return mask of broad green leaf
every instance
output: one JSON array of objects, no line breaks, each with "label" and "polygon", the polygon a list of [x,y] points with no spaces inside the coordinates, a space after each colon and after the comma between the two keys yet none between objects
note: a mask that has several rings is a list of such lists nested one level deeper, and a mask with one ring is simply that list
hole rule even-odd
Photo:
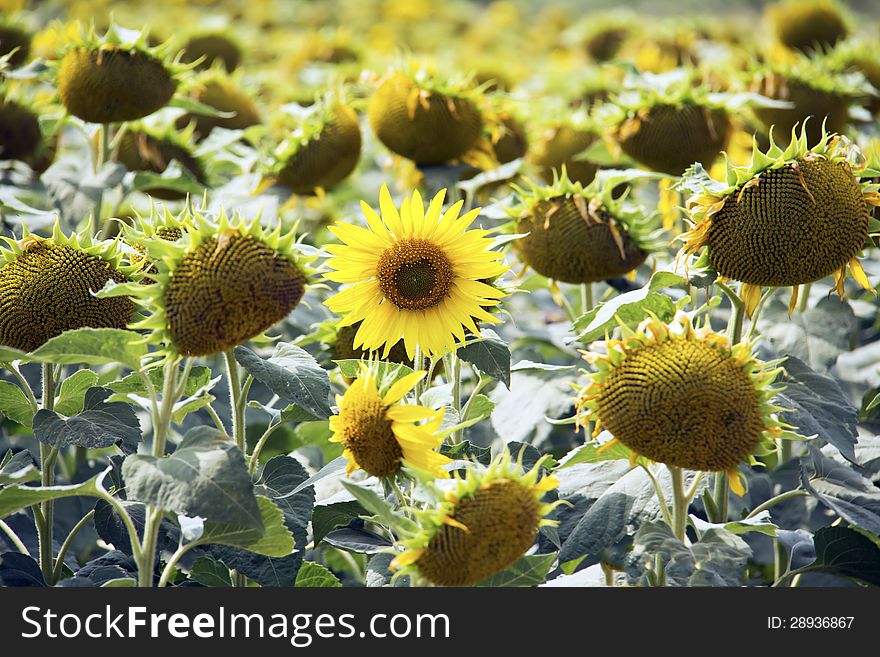
[{"label": "broad green leaf", "polygon": [[41,478],[40,473],[36,467],[31,453],[27,450],[23,450],[14,454],[8,450],[1,463],[0,468],[0,486],[4,486],[12,484],[24,484]]},{"label": "broad green leaf", "polygon": [[295,586],[299,588],[325,588],[329,587],[333,588],[343,586],[338,578],[326,567],[318,563],[305,561],[302,565],[298,573]]},{"label": "broad green leaf", "polygon": [[261,526],[244,526],[234,523],[224,523],[209,520],[205,522],[203,534],[197,543],[201,545],[212,544],[220,544],[243,548],[249,551],[271,557],[286,557],[295,550],[295,542],[290,530],[284,525],[284,516],[280,508],[267,497],[257,496],[256,498],[261,518]]},{"label": "broad green leaf", "polygon": [[0,490],[0,519],[38,503],[68,497],[86,496],[93,497],[102,497],[104,492],[99,489],[99,483],[106,471],[80,484],[46,487],[33,487],[22,485],[9,486]]},{"label": "broad green leaf", "polygon": [[400,516],[394,512],[390,504],[383,498],[372,490],[348,480],[343,480],[342,484],[345,489],[354,496],[359,503],[370,513],[373,514],[385,524],[393,527],[397,526]]},{"label": "broad green leaf", "polygon": [[265,385],[286,404],[296,404],[314,416],[323,419],[329,418],[331,414],[329,403],[330,386],[328,373],[319,366],[313,357],[304,350],[286,343],[278,343],[272,357],[264,359],[248,348],[241,346],[235,348],[235,358],[256,380]]},{"label": "broad green leaf", "polygon": [[209,557],[199,557],[194,561],[190,571],[190,579],[194,580],[208,587],[231,587],[229,568],[223,564]]},{"label": "broad green leaf", "polygon": [[33,408],[23,390],[17,385],[13,383],[5,381],[0,381],[0,415],[4,416],[26,427],[31,427],[33,422],[34,414]]},{"label": "broad green leaf", "polygon": [[461,360],[471,363],[480,371],[503,383],[509,390],[511,378],[511,355],[507,344],[491,329],[483,329],[479,340],[468,342],[465,346],[458,349],[457,354]]},{"label": "broad green leaf", "polygon": [[617,443],[599,451],[603,445],[598,445],[593,442],[591,442],[571,450],[560,462],[559,469],[567,468],[577,464],[588,463],[594,463],[612,460],[629,460],[631,455],[631,451],[621,443]]},{"label": "broad green leaf", "polygon": [[[212,380],[210,367],[196,366],[191,369],[182,397],[191,397],[204,388],[211,389],[220,377]],[[134,394],[145,398],[149,393],[141,375],[137,373],[132,373],[121,379],[110,383],[106,386],[115,392],[125,394]],[[164,382],[164,373],[162,367],[153,367],[146,372],[156,391],[162,391]],[[184,369],[182,365],[178,371],[178,375]]]},{"label": "broad green leaf", "polygon": [[133,331],[105,328],[82,328],[68,331],[50,340],[29,355],[33,360],[61,364],[74,364],[85,363],[90,365],[118,363],[136,370],[140,368],[142,358],[146,355],[147,349],[144,336]]},{"label": "broad green leaf", "polygon": [[147,170],[132,172],[130,179],[131,190],[140,191],[149,194],[154,190],[173,191],[182,194],[201,194],[205,187],[192,173],[189,169],[183,166],[176,160],[172,160],[164,170],[160,173]]},{"label": "broad green leaf", "polygon": [[58,396],[56,400],[54,409],[59,415],[70,416],[77,415],[83,411],[85,397],[88,389],[98,385],[98,375],[90,370],[84,369],[76,372],[64,379],[60,387]]},{"label": "broad green leaf", "polygon": [[542,555],[530,555],[524,556],[511,566],[479,583],[475,586],[482,587],[530,587],[535,586],[543,582],[557,558],[557,553]]},{"label": "broad green leaf", "polygon": [[130,446],[136,446],[141,437],[140,423],[132,407],[125,403],[105,401],[111,394],[110,389],[95,387],[89,389],[85,394],[82,413],[66,418],[52,411],[41,409],[34,418],[33,426],[36,439],[45,444],[55,447],[73,446],[98,449],[108,447],[120,441]]},{"label": "broad green leaf", "polygon": [[466,421],[477,418],[479,420],[490,416],[495,408],[495,403],[490,400],[487,396],[478,393],[470,402],[465,415],[461,420]]},{"label": "broad green leaf", "polygon": [[0,345],[0,363],[10,363],[16,361],[28,361],[30,357],[26,353],[16,349],[2,345]]},{"label": "broad green leaf", "polygon": [[221,523],[258,532],[264,528],[250,475],[241,452],[223,433],[209,426],[200,426],[189,431],[173,454],[160,458],[138,454],[130,456],[124,461],[122,469],[128,499],[143,502],[177,514],[204,518],[206,522]]},{"label": "broad green leaf", "polygon": [[855,528],[839,526],[821,528],[814,536],[816,558],[814,562],[801,570],[826,572],[880,586],[880,539]]},{"label": "broad green leaf", "polygon": [[312,523],[314,542],[316,546],[330,531],[340,527],[348,526],[355,519],[368,515],[367,511],[358,501],[346,501],[323,505],[315,506],[311,521]]},{"label": "broad green leaf", "polygon": [[188,414],[199,410],[214,402],[216,398],[212,395],[207,394],[190,397],[179,401],[174,405],[172,413],[172,421],[176,424],[181,424]]},{"label": "broad green leaf", "polygon": [[772,537],[776,537],[778,526],[771,521],[771,515],[769,511],[765,511],[752,518],[745,519],[724,523],[710,523],[694,515],[690,516],[691,521],[701,533],[713,528],[717,529],[722,528],[736,535],[740,535],[750,532],[758,532]]}]

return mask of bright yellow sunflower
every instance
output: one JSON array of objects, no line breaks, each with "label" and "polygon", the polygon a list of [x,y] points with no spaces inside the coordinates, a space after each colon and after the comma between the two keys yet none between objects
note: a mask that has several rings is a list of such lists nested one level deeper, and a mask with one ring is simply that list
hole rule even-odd
[{"label": "bright yellow sunflower", "polygon": [[479,207],[459,217],[463,202],[459,200],[444,212],[442,208],[446,190],[440,191],[431,201],[426,211],[419,191],[414,191],[411,198],[405,198],[398,212],[385,185],[380,194],[381,217],[365,203],[360,203],[370,229],[339,222],[329,229],[345,244],[327,246],[333,256],[327,263],[334,271],[325,275],[328,280],[350,285],[325,301],[326,306],[343,317],[340,327],[362,322],[354,341],[354,347],[372,351],[384,348],[383,359],[402,338],[409,358],[414,358],[417,345],[425,354],[435,357],[455,349],[456,341],[464,342],[466,328],[475,334],[479,333],[475,320],[491,323],[500,321],[486,310],[495,306],[508,294],[482,281],[494,279],[507,271],[502,253],[489,250],[491,242],[485,229],[467,230],[479,214]]},{"label": "bright yellow sunflower", "polygon": [[347,475],[360,468],[371,476],[386,477],[397,473],[404,461],[409,465],[441,478],[449,478],[449,473],[441,467],[451,460],[435,451],[443,441],[442,436],[436,436],[445,413],[422,406],[399,403],[427,373],[422,370],[407,375],[393,383],[380,380],[375,369],[362,363],[358,377],[343,395],[337,395],[338,414],[330,418],[330,428],[334,433],[329,441],[344,444],[343,456],[348,460]]}]

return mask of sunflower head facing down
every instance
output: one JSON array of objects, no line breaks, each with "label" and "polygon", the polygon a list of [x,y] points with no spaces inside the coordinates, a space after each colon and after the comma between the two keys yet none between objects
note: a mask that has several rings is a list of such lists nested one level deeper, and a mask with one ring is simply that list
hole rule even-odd
[{"label": "sunflower head facing down", "polygon": [[489,250],[491,242],[485,229],[467,230],[479,214],[479,207],[459,217],[463,201],[458,201],[443,212],[444,190],[437,194],[426,209],[418,190],[404,200],[400,209],[396,208],[387,187],[383,185],[380,195],[381,216],[365,203],[360,203],[370,228],[343,223],[334,224],[330,229],[344,244],[325,247],[334,256],[326,262],[334,271],[325,275],[328,280],[348,285],[324,303],[334,312],[343,316],[340,327],[362,322],[354,339],[354,347],[372,351],[383,349],[382,358],[387,357],[392,347],[403,338],[408,357],[413,359],[417,345],[428,356],[440,356],[465,341],[465,328],[478,335],[477,320],[496,324],[499,320],[486,310],[497,305],[507,293],[482,281],[494,279],[507,271],[502,253]]},{"label": "sunflower head facing down", "polygon": [[690,255],[705,247],[708,262],[722,277],[743,282],[742,296],[749,315],[758,303],[763,286],[793,288],[790,311],[795,307],[799,286],[834,274],[838,293],[843,296],[847,267],[855,280],[866,289],[872,289],[857,257],[867,243],[871,206],[880,205],[879,187],[870,180],[880,175],[875,164],[867,162],[859,149],[842,136],[823,132],[821,140],[813,148],[808,148],[806,131],[803,127],[799,135],[793,134],[788,147],[784,151],[774,143],[770,134],[771,147],[765,154],[754,145],[750,166],[734,166],[728,162],[726,181],[714,181],[697,167],[688,171],[678,187],[693,193],[685,203],[693,229],[677,237],[684,244],[680,255]]},{"label": "sunflower head facing down", "polygon": [[229,218],[222,209],[216,219],[197,211],[186,210],[177,218],[166,213],[161,231],[145,229],[146,224],[155,222],[148,218],[139,226],[123,228],[127,242],[137,248],[142,247],[144,255],[154,267],[144,271],[156,284],[130,286],[124,291],[140,298],[151,313],[133,327],[151,331],[152,341],[162,344],[167,355],[205,356],[226,351],[261,335],[292,312],[302,299],[312,270],[308,265],[315,257],[304,253],[295,236],[295,229],[283,233],[280,224],[271,230],[262,227],[259,216],[249,221],[236,214]]},{"label": "sunflower head facing down", "polygon": [[341,443],[344,447],[343,455],[348,461],[346,470],[348,474],[360,468],[371,476],[386,477],[395,475],[404,463],[435,477],[448,478],[449,473],[442,467],[451,460],[435,451],[444,439],[437,435],[444,413],[419,405],[405,404],[400,402],[426,374],[423,370],[411,373],[393,383],[379,378],[377,368],[362,364],[357,378],[343,395],[337,395],[338,413],[330,418],[331,442]]},{"label": "sunflower head facing down", "polygon": [[606,428],[614,438],[599,449],[620,443],[632,451],[632,461],[640,456],[671,466],[706,472],[723,471],[730,475],[732,489],[740,495],[744,492],[736,467],[743,461],[753,462],[754,456],[772,451],[772,438],[785,436],[785,426],[776,419],[775,412],[781,410],[770,402],[776,391],[771,386],[779,370],[774,363],[764,363],[754,358],[749,343],[730,344],[725,336],[714,332],[707,326],[697,329],[687,315],[681,314],[675,323],[668,325],[654,319],[642,323],[635,332],[626,329],[624,339],[606,341],[607,353],[589,352],[583,357],[597,369],[576,399],[578,424],[585,427],[593,420],[593,438]]},{"label": "sunflower head facing down", "polygon": [[441,586],[472,586],[515,563],[533,545],[540,527],[557,523],[545,518],[559,502],[543,503],[546,493],[556,488],[558,481],[555,477],[543,475],[543,458],[527,472],[505,451],[487,467],[472,465],[462,480],[456,472],[455,486],[444,494],[434,488],[438,501],[432,508],[416,511],[419,529],[400,542],[407,549],[392,561],[392,569],[399,570],[398,575],[407,575]]}]

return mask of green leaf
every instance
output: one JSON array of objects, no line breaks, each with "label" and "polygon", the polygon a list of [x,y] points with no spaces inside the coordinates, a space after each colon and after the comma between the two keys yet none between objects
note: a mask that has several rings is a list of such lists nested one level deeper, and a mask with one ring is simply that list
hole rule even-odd
[{"label": "green leaf", "polygon": [[236,116],[236,112],[226,112],[200,102],[190,97],[179,95],[175,95],[167,106],[183,109],[192,114],[198,114],[204,116],[220,118],[232,118]]},{"label": "green leaf", "polygon": [[530,555],[524,556],[511,566],[497,574],[484,580],[475,586],[479,587],[530,587],[535,586],[543,582],[557,558],[557,553],[542,555]]},{"label": "green leaf", "polygon": [[200,426],[189,431],[173,454],[160,458],[138,454],[129,456],[123,463],[122,469],[128,499],[143,502],[177,514],[203,518],[207,521],[260,532],[263,527],[261,511],[258,506],[251,477],[241,452],[224,433],[207,426]]},{"label": "green leaf", "polygon": [[827,507],[852,524],[872,533],[880,535],[880,490],[871,481],[846,465],[829,458],[813,447],[810,451],[810,459],[802,458],[801,482],[805,490]]},{"label": "green leaf", "polygon": [[248,401],[248,406],[252,408],[258,408],[271,416],[276,423],[293,423],[310,422],[318,420],[314,415],[294,404],[290,404],[280,410],[267,406],[255,400]]},{"label": "green leaf", "polygon": [[212,558],[203,556],[198,558],[194,561],[190,571],[190,579],[194,580],[207,587],[231,587],[230,572],[228,567]]},{"label": "green leaf", "polygon": [[124,403],[106,401],[111,394],[110,389],[94,387],[85,392],[83,412],[70,418],[65,418],[53,411],[41,409],[34,418],[33,426],[35,438],[45,444],[55,447],[75,446],[95,449],[108,447],[118,442],[132,446],[136,446],[141,437],[140,423],[132,407]]},{"label": "green leaf", "polygon": [[77,415],[83,411],[87,389],[98,386],[98,375],[90,370],[84,369],[77,371],[62,382],[59,391],[58,397],[55,403],[54,409],[59,415],[70,416]]},{"label": "green leaf", "polygon": [[209,405],[216,399],[213,395],[206,394],[191,397],[178,401],[174,406],[172,413],[172,421],[176,424],[181,424],[188,414],[199,410]]},{"label": "green leaf", "polygon": [[258,526],[246,526],[236,523],[228,523],[206,520],[203,535],[197,540],[198,545],[217,544],[239,547],[258,554],[273,557],[284,557],[289,555],[295,550],[295,542],[290,530],[284,525],[284,516],[280,508],[271,499],[257,495],[256,499],[261,520]]},{"label": "green leaf", "polygon": [[495,403],[491,401],[488,397],[482,394],[476,394],[470,401],[468,406],[466,415],[461,419],[465,422],[474,419],[480,420],[490,416],[495,407]]},{"label": "green leaf", "polygon": [[750,532],[758,532],[774,538],[777,534],[778,526],[771,521],[771,515],[769,511],[764,511],[754,517],[725,523],[709,523],[694,515],[690,516],[691,521],[700,532],[704,532],[710,529],[714,528],[718,529],[722,528],[736,535],[740,535]]},{"label": "green leaf", "polygon": [[126,577],[108,580],[101,585],[102,588],[131,588],[136,587],[137,584],[135,579]]},{"label": "green leaf", "polygon": [[103,497],[103,491],[99,488],[100,482],[108,471],[106,471],[82,483],[69,485],[46,487],[33,487],[22,485],[9,486],[0,490],[0,519],[38,503],[68,497],[86,496],[93,497]]},{"label": "green leaf", "polygon": [[440,453],[454,460],[468,460],[473,459],[485,465],[489,465],[491,458],[491,449],[474,445],[467,440],[461,442],[453,444],[445,443],[439,449]]},{"label": "green leaf", "polygon": [[[210,368],[202,366],[194,366],[191,370],[182,396],[187,397],[193,396],[202,389],[212,389],[220,377],[218,377],[212,381]],[[149,392],[140,373],[132,373],[119,380],[110,383],[106,386],[115,392],[123,394],[133,394],[144,397],[148,396]],[[145,372],[156,390],[161,392],[164,382],[164,367],[154,367]],[[183,369],[182,365],[178,370],[178,377]]]},{"label": "green leaf", "polygon": [[629,460],[632,453],[626,446],[619,442],[604,449],[599,451],[602,446],[591,442],[575,448],[568,453],[561,461],[558,469],[562,469],[570,467],[577,464],[588,463],[594,463],[612,460]]},{"label": "green leaf", "polygon": [[382,523],[391,528],[399,528],[404,527],[415,528],[414,523],[400,514],[395,512],[389,503],[372,490],[346,479],[341,482],[343,486],[368,512],[373,514]]},{"label": "green leaf", "polygon": [[144,336],[133,331],[105,328],[82,328],[65,332],[47,342],[29,355],[33,360],[61,364],[73,364],[86,363],[90,365],[119,363],[135,370],[140,368],[142,358],[147,354],[147,348]]},{"label": "green leaf", "polygon": [[792,410],[781,413],[781,419],[795,427],[799,434],[806,436],[815,435],[831,444],[848,460],[855,463],[855,445],[858,439],[857,424],[858,412],[836,380],[815,372],[802,361],[789,355],[783,364],[784,372],[777,381],[785,388],[776,398],[778,405]]},{"label": "green leaf", "polygon": [[0,486],[4,486],[12,484],[21,484],[40,479],[40,473],[36,467],[31,453],[27,450],[23,450],[14,454],[9,450],[6,454],[0,464]]},{"label": "green leaf", "polygon": [[[632,328],[652,314],[658,317],[661,321],[668,322],[673,319],[676,309],[674,302],[667,295],[654,291],[652,285],[654,277],[652,281],[644,287],[617,296],[595,307],[574,321],[574,330],[579,331],[578,340],[585,344],[604,338],[606,334],[618,326],[618,321]],[[669,276],[661,276],[658,280],[663,283]],[[658,274],[670,274],[667,272],[658,272]]]},{"label": "green leaf", "polygon": [[649,584],[648,573],[652,571],[658,556],[664,565],[667,586],[741,586],[744,581],[746,567],[752,552],[743,539],[724,529],[708,529],[698,543],[686,546],[674,536],[669,526],[662,522],[649,522],[641,526],[633,538],[633,550],[627,558],[626,569],[628,576],[632,582],[643,585]]},{"label": "green leaf", "polygon": [[13,383],[5,381],[0,381],[0,414],[10,419],[23,426],[30,428],[32,425],[34,414],[33,408],[27,397],[20,387]]},{"label": "green leaf", "polygon": [[313,357],[301,348],[285,343],[279,343],[270,359],[264,359],[248,348],[241,346],[235,348],[235,358],[256,380],[265,385],[286,404],[296,404],[317,418],[326,419],[332,414],[329,404],[330,383],[328,373],[319,366]]},{"label": "green leaf", "polygon": [[480,371],[502,382],[509,390],[511,377],[510,371],[511,365],[511,355],[507,344],[491,329],[481,329],[481,339],[467,343],[456,352],[461,360],[471,363]]},{"label": "green leaf", "polygon": [[839,526],[821,528],[814,536],[814,543],[817,557],[813,563],[800,570],[826,572],[875,585],[880,587],[880,544],[876,537],[856,528]]},{"label": "green leaf", "polygon": [[338,578],[328,569],[324,566],[314,562],[305,561],[302,565],[297,575],[295,587],[302,588],[329,588],[341,587],[342,585]]},{"label": "green leaf", "polygon": [[0,345],[0,363],[10,363],[16,361],[29,361],[29,356],[25,352],[6,346]]},{"label": "green leaf", "polygon": [[368,515],[367,511],[358,501],[346,501],[325,505],[315,506],[311,521],[312,523],[314,545],[317,545],[331,531],[339,527],[347,526],[355,519]]},{"label": "green leaf", "polygon": [[158,173],[147,170],[133,172],[131,179],[131,190],[149,193],[154,190],[173,191],[183,194],[201,194],[205,187],[193,174],[190,170],[177,161],[173,159],[162,172]]},{"label": "green leaf", "polygon": [[[373,361],[368,364],[375,370],[378,381],[386,382],[390,385],[415,371],[405,364],[385,361]],[[368,361],[357,359],[342,359],[331,361],[338,366],[342,375],[348,378],[357,378],[360,373],[360,365],[368,363]]]}]

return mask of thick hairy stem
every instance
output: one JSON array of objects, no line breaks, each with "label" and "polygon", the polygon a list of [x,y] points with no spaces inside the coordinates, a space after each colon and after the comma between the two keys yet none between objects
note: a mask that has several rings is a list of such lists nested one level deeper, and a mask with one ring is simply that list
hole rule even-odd
[{"label": "thick hairy stem", "polygon": [[58,581],[62,572],[64,563],[64,559],[75,538],[84,526],[93,518],[95,511],[91,510],[76,524],[68,535],[61,547],[57,556],[53,573],[52,584]]},{"label": "thick hairy stem", "polygon": [[[42,522],[37,521],[37,528],[39,540],[40,561],[41,571],[46,582],[51,582],[54,570],[53,551],[54,502],[50,500],[39,504]],[[41,485],[45,487],[52,486],[55,481],[55,463],[59,449],[40,443]],[[54,410],[55,392],[54,368],[52,364],[42,364],[42,408],[46,410]]]},{"label": "thick hairy stem", "polygon": [[686,531],[688,515],[688,507],[689,503],[687,497],[684,487],[684,478],[683,471],[679,468],[671,466],[667,466],[671,476],[672,481],[673,499],[673,532],[680,541],[684,542],[686,537]]},{"label": "thick hairy stem", "polygon": [[245,433],[245,421],[243,403],[242,390],[238,365],[234,357],[233,351],[229,349],[224,355],[227,371],[228,382],[230,393],[230,402],[232,414],[232,423],[233,433],[232,437],[235,443],[244,454],[246,454]]}]

